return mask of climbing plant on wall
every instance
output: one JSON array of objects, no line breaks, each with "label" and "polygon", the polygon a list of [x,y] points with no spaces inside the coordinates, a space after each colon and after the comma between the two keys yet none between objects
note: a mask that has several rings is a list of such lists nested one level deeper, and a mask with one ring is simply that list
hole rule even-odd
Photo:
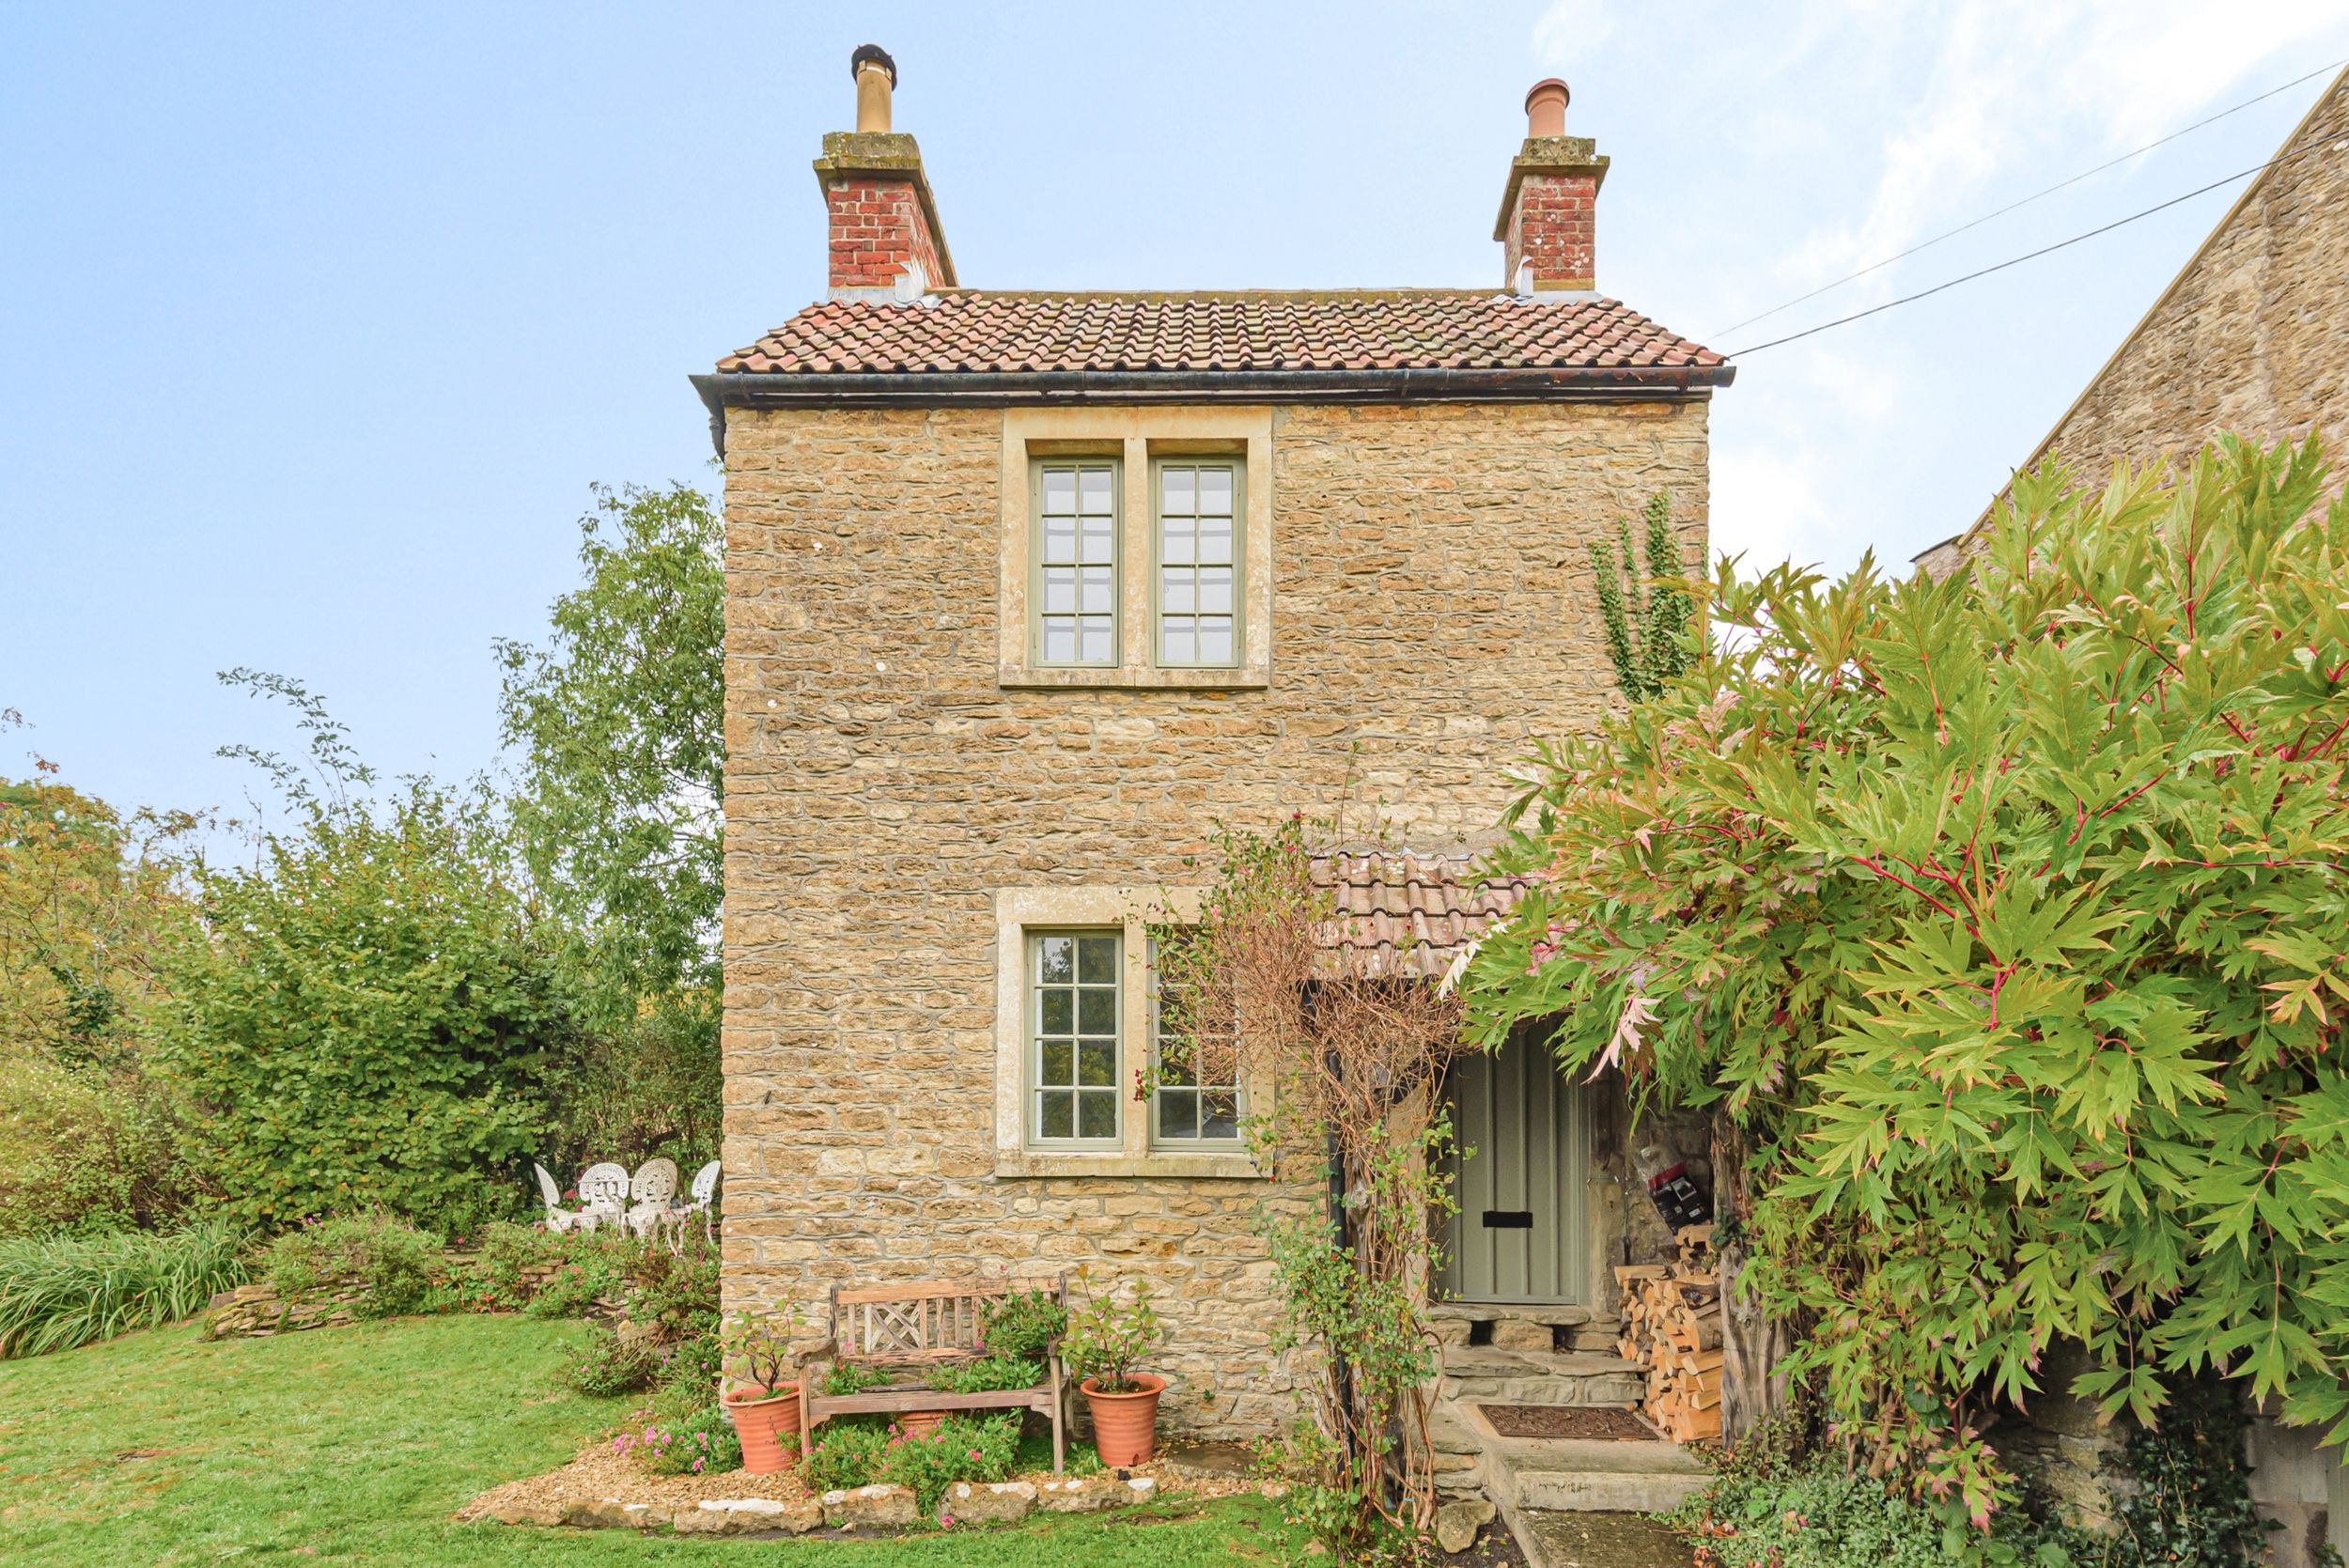
[{"label": "climbing plant on wall", "polygon": [[1659,489],[1644,507],[1645,575],[1637,572],[1629,520],[1619,521],[1620,558],[1614,546],[1596,540],[1589,546],[1597,598],[1610,659],[1626,700],[1637,702],[1652,698],[1694,660],[1695,647],[1690,636],[1693,601],[1678,585],[1685,570],[1670,521],[1670,495]]}]

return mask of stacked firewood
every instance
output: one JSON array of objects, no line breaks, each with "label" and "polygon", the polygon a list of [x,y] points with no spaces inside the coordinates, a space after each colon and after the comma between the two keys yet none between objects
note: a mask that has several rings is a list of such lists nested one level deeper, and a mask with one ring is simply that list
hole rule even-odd
[{"label": "stacked firewood", "polygon": [[1676,1234],[1678,1255],[1672,1263],[1619,1266],[1613,1272],[1623,1294],[1619,1354],[1647,1370],[1647,1393],[1641,1408],[1647,1420],[1675,1442],[1719,1436],[1723,1322],[1717,1266],[1712,1254],[1712,1224],[1685,1227]]}]

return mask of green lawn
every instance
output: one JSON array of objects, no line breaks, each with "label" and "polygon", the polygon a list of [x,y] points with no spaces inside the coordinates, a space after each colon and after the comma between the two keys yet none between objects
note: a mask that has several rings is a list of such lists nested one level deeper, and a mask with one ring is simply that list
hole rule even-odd
[{"label": "green lawn", "polygon": [[552,1372],[577,1326],[487,1316],[401,1321],[209,1345],[181,1327],[32,1360],[0,1362],[0,1563],[104,1564],[108,1568],[237,1560],[291,1563],[739,1564],[778,1560],[810,1568],[894,1568],[944,1563],[1003,1568],[1104,1562],[1167,1565],[1286,1561],[1298,1544],[1270,1505],[1252,1497],[1192,1509],[1174,1502],[1108,1515],[1057,1519],[997,1531],[916,1537],[904,1542],[726,1542],[455,1523],[448,1515],[474,1492],[558,1466],[626,1408],[553,1390]]}]

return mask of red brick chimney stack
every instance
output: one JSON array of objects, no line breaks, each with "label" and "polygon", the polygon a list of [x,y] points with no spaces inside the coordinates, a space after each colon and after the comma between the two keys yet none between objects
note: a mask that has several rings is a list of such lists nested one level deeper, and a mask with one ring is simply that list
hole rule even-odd
[{"label": "red brick chimney stack", "polygon": [[1536,84],[1527,94],[1528,136],[1513,163],[1493,238],[1504,243],[1504,287],[1521,293],[1589,293],[1595,289],[1595,206],[1610,160],[1596,153],[1594,139],[1564,135],[1564,116],[1570,95],[1565,82],[1552,78]]},{"label": "red brick chimney stack", "polygon": [[851,54],[851,72],[856,85],[857,130],[827,133],[814,168],[828,207],[828,296],[834,300],[916,301],[933,287],[955,286],[957,279],[914,137],[892,132],[892,95],[898,77],[894,62],[880,47],[866,43]]}]

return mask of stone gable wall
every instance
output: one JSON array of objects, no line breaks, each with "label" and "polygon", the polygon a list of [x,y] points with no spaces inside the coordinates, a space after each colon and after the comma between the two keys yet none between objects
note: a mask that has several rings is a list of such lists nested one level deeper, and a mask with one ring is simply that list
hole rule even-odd
[{"label": "stone gable wall", "polygon": [[1097,1283],[1147,1275],[1169,1321],[1167,1424],[1212,1432],[1266,1431],[1291,1413],[1271,1352],[1271,1271],[1254,1230],[1262,1214],[1317,1202],[1312,1182],[996,1177],[993,1164],[994,890],[1007,886],[1196,882],[1184,864],[1217,820],[1266,826],[1285,813],[1376,803],[1400,835],[1425,838],[1490,828],[1508,793],[1501,770],[1534,738],[1593,724],[1613,694],[1586,551],[1664,486],[1694,559],[1707,508],[1705,403],[1294,408],[1274,414],[1274,667],[1269,690],[1234,693],[997,688],[996,597],[1003,414],[985,411],[733,411],[727,426],[726,1276],[728,1307],[788,1298],[817,1304],[832,1283],[1091,1265]]},{"label": "stone gable wall", "polygon": [[2294,145],[2320,149],[2272,171],[2055,432],[2048,449],[2084,480],[2100,483],[2118,458],[2141,462],[2157,454],[2190,447],[2224,430],[2273,440],[2320,428],[2329,445],[2349,436],[2349,159],[2330,146],[2349,136],[2349,77],[2337,85]]},{"label": "stone gable wall", "polygon": [[[2314,149],[2277,166],[2234,211],[2065,415],[2026,469],[2046,458],[2061,460],[2080,484],[2101,487],[2119,459],[2140,465],[2164,456],[2187,456],[2223,431],[2273,442],[2318,431],[2337,464],[2328,488],[2337,494],[2349,472],[2349,157],[2335,145],[2349,139],[2349,72],[2330,88],[2290,146]],[[1917,557],[1937,578],[1961,560],[1961,541],[1952,538]]]}]

